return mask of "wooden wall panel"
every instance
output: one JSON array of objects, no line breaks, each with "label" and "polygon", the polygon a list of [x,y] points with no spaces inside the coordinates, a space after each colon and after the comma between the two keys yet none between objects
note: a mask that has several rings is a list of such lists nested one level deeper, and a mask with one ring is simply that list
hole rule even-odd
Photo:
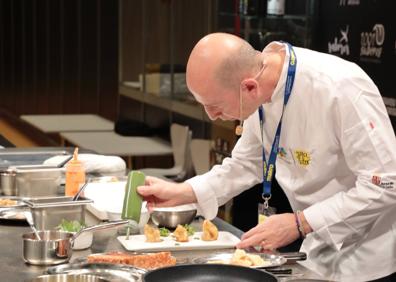
[{"label": "wooden wall panel", "polygon": [[91,0],[0,0],[0,66],[0,108],[4,108],[16,115],[27,114],[96,113],[112,120],[116,119],[117,113],[118,79],[118,1]]},{"label": "wooden wall panel", "polygon": [[115,119],[119,113],[118,108],[119,99],[118,90],[118,83],[114,83],[118,81],[118,64],[113,64],[119,60],[118,43],[119,38],[118,35],[119,26],[118,19],[118,8],[117,1],[113,1],[101,0],[98,22],[98,26],[100,23],[100,31],[98,34],[98,43],[100,47],[98,51],[99,68],[98,77],[99,104],[98,106],[100,114],[111,119]]},{"label": "wooden wall panel", "polygon": [[61,18],[62,18],[61,35],[62,44],[61,57],[61,65],[63,98],[64,97],[62,104],[63,106],[62,113],[77,113],[81,112],[80,101],[80,83],[81,71],[80,58],[81,54],[80,49],[80,38],[79,19],[80,17],[79,0],[63,0]]},{"label": "wooden wall panel", "polygon": [[[37,103],[36,105],[38,113],[49,113],[49,103],[48,99],[49,91],[49,59],[48,32],[49,26],[48,7],[47,5],[49,0],[37,0],[36,3],[36,31],[37,29],[35,41],[36,40],[37,51],[36,55],[37,57]],[[16,114],[21,114],[25,112],[16,109]],[[20,103],[21,101],[17,99],[17,103]]]},{"label": "wooden wall panel", "polygon": [[97,98],[98,91],[97,87],[98,71],[98,49],[100,48],[100,44],[98,44],[98,8],[101,2],[94,0],[83,0],[80,5],[80,13],[79,30],[81,30],[81,55],[80,59],[81,71],[80,89],[81,97],[81,110],[84,112],[94,112],[98,107],[98,96]]},{"label": "wooden wall panel", "polygon": [[48,75],[48,86],[47,90],[48,104],[48,113],[52,114],[61,113],[62,111],[62,103],[63,99],[61,89],[61,24],[60,20],[61,6],[61,0],[47,0],[47,21],[49,24],[47,27],[47,57],[48,63],[47,67]]}]

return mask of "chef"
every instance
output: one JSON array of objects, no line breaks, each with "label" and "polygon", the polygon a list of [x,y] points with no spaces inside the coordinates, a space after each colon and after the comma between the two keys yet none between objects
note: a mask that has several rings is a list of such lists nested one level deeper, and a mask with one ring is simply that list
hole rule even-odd
[{"label": "chef", "polygon": [[[233,150],[231,158],[226,158],[221,165],[215,166],[207,173],[177,184],[148,176],[146,185],[138,188],[139,193],[148,201],[150,207],[162,207],[197,202],[201,214],[210,219],[215,217],[219,207],[235,196],[258,183],[262,183],[262,202],[259,207],[260,223],[243,235],[237,247],[259,246],[263,249],[274,249],[287,245],[300,238],[304,239],[300,250],[307,253],[307,260],[301,263],[325,278],[338,281],[364,281],[381,279],[377,281],[396,281],[396,197],[396,139],[385,107],[378,89],[364,71],[355,64],[334,56],[292,46],[288,43],[272,42],[261,52],[254,50],[245,40],[229,34],[215,33],[203,37],[192,50],[187,66],[187,85],[197,101],[202,104],[211,120],[241,120],[236,133],[242,135]],[[271,183],[274,176],[287,196],[295,213],[271,214]]]}]

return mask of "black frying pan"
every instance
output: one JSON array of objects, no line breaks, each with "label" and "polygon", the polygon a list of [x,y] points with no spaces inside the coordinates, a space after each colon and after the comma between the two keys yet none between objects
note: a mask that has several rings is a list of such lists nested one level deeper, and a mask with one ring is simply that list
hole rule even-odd
[{"label": "black frying pan", "polygon": [[186,265],[179,265],[170,267],[162,268],[148,272],[143,277],[143,282],[217,282],[221,281],[234,282],[267,282],[278,281],[278,279],[273,275],[262,270],[232,265],[214,264],[188,264]]}]

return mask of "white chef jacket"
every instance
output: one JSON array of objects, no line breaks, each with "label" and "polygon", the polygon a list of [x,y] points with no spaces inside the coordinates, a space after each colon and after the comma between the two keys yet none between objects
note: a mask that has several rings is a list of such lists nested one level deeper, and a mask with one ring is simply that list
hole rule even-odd
[{"label": "white chef jacket", "polygon": [[[288,197],[293,210],[302,210],[313,231],[303,242],[301,250],[307,253],[307,260],[300,263],[328,279],[344,281],[366,281],[386,276],[396,271],[396,140],[387,112],[379,92],[372,80],[355,64],[334,56],[306,49],[294,47],[297,59],[297,66],[293,90],[284,112],[278,157],[276,163],[276,179]],[[246,120],[243,133],[233,150],[231,158],[226,158],[221,165],[215,166],[207,173],[186,181],[192,186],[198,200],[199,212],[208,218],[214,218],[220,206],[236,195],[262,181],[262,145],[258,111]],[[267,161],[282,110],[289,57],[288,51],[279,81],[274,91],[271,102],[264,105],[264,123],[263,138]],[[279,48],[279,43],[272,43],[268,48]]]}]

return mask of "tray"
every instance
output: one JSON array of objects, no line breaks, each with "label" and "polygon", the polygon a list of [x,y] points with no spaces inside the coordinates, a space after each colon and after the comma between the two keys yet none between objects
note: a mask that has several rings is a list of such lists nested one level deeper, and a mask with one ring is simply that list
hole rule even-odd
[{"label": "tray", "polygon": [[[282,265],[286,263],[287,261],[288,260],[284,257],[280,255],[273,254],[257,253],[248,253],[246,254],[250,254],[259,255],[266,262],[264,265],[254,266],[250,267],[253,268],[264,268],[277,267]],[[215,263],[219,261],[221,261],[225,263],[223,264],[228,264],[226,263],[232,259],[233,253],[218,253],[216,254],[210,255],[208,256],[191,259],[191,262],[196,264]]]},{"label": "tray", "polygon": [[76,275],[81,274],[86,274],[98,276],[104,279],[107,279],[113,282],[122,282],[141,281],[141,276],[147,271],[131,266],[122,265],[103,263],[87,263],[83,262],[81,263],[71,263],[48,268],[47,273],[50,274],[72,274]]},{"label": "tray", "polygon": [[125,236],[121,236],[117,237],[117,238],[124,248],[130,251],[172,251],[195,250],[223,249],[230,248],[235,248],[235,245],[241,240],[229,232],[224,231],[220,231],[219,234],[218,239],[214,241],[204,241],[200,240],[202,232],[195,232],[195,234],[189,237],[189,242],[176,242],[172,236],[165,237],[161,237],[163,240],[160,242],[146,242],[146,238],[145,235],[133,235],[129,237],[129,240],[125,240]]},{"label": "tray", "polygon": [[[16,203],[15,205],[0,205],[0,220],[10,220],[21,221],[25,221],[26,219],[23,213],[25,211],[29,210],[25,202],[26,198],[14,196],[0,196],[0,200],[7,199],[9,199],[17,202]],[[11,208],[15,208],[15,210],[8,210]]]}]

